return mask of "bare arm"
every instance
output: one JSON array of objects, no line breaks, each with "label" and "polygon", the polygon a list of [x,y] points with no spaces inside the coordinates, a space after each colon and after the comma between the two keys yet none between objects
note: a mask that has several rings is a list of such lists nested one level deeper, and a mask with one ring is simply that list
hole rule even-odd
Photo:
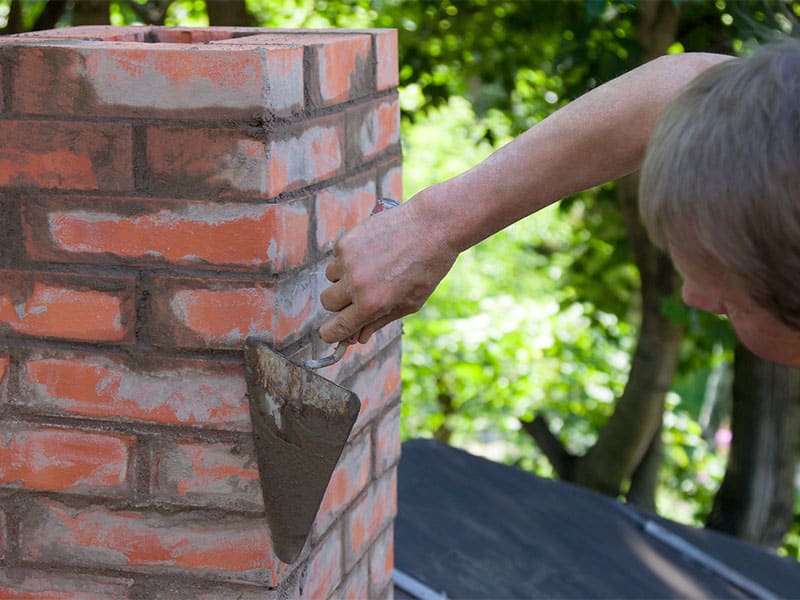
[{"label": "bare arm", "polygon": [[341,340],[360,330],[362,343],[384,324],[418,310],[449,270],[459,253],[512,223],[568,195],[625,175],[639,168],[652,129],[663,107],[705,69],[731,57],[699,53],[660,57],[595,89],[546,118],[467,172],[425,189],[401,206],[363,222],[338,242],[326,274],[333,283],[321,296],[323,307],[337,313],[322,325],[319,333],[328,342]]}]

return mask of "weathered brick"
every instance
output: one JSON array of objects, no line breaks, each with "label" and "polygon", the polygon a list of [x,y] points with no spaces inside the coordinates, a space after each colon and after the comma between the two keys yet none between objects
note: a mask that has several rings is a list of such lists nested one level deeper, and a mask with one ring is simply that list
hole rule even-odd
[{"label": "weathered brick", "polygon": [[276,321],[273,331],[273,336],[278,344],[295,341],[307,333],[313,325],[314,308],[319,305],[319,294],[316,287],[316,279],[312,273],[305,273],[300,276],[280,282],[276,288],[277,309],[276,314]]},{"label": "weathered brick", "polygon": [[235,129],[224,129],[188,128],[184,126],[155,126],[147,128],[147,163],[149,176],[146,186],[150,191],[165,195],[184,197],[188,195],[211,198],[235,195],[247,195],[264,196],[269,190],[268,175],[269,163],[264,142],[249,135],[246,131]]},{"label": "weathered brick", "polygon": [[0,485],[15,488],[112,496],[122,495],[129,491],[128,474],[128,464],[135,440],[129,436],[69,430],[54,427],[14,425],[6,423],[0,438]]},{"label": "weathered brick", "polygon": [[342,114],[304,122],[302,128],[295,128],[281,134],[270,140],[268,153],[269,159],[269,171],[267,195],[273,197],[281,193],[314,184],[337,175],[343,171],[345,166],[345,123]]},{"label": "weathered brick", "polygon": [[370,434],[360,436],[344,450],[331,478],[314,524],[315,537],[323,535],[331,525],[348,507],[369,481],[370,475]]},{"label": "weathered brick", "polygon": [[400,164],[393,164],[383,169],[379,170],[379,190],[378,192],[380,196],[390,198],[400,202],[403,198],[402,170]]},{"label": "weathered brick", "polygon": [[151,484],[151,494],[157,498],[188,505],[223,508],[230,510],[249,510],[260,511],[264,509],[259,479],[259,474],[252,447],[249,443],[244,447],[234,444],[214,443],[172,442],[162,441],[157,444],[152,462],[154,466]]},{"label": "weathered brick", "polygon": [[396,465],[400,458],[401,450],[400,421],[400,406],[398,405],[385,415],[381,421],[377,424],[374,436],[374,469],[376,477],[383,473],[387,469]]},{"label": "weathered brick", "polygon": [[375,182],[370,178],[361,177],[344,185],[325,188],[317,194],[316,201],[317,230],[316,235],[318,247],[321,252],[331,251],[336,240],[362,220],[367,218],[375,204],[376,196],[376,189]]},{"label": "weathered brick", "polygon": [[75,340],[132,343],[134,334],[134,277],[102,277],[70,275],[60,275],[15,271],[0,271],[0,334],[15,334]]},{"label": "weathered brick", "polygon": [[394,526],[390,524],[379,536],[372,545],[369,551],[369,560],[370,592],[368,597],[373,598],[378,598],[382,590],[392,583],[394,564]]},{"label": "weathered brick", "polygon": [[152,285],[154,297],[151,306],[151,334],[154,344],[165,347],[172,346],[191,348],[240,348],[248,336],[268,337],[278,344],[301,337],[311,325],[309,321],[316,297],[313,292],[313,282],[306,277],[292,279],[273,284],[257,281],[218,280],[212,281],[155,277]]},{"label": "weathered brick", "polygon": [[73,508],[52,500],[42,499],[33,502],[21,520],[20,548],[22,560],[47,562],[53,565],[74,566],[85,568],[132,568],[142,572],[175,573],[218,578],[234,579],[277,585],[285,568],[274,555],[266,528],[261,517],[251,519],[219,514],[179,513],[165,515],[140,511],[116,511],[97,505],[81,508]]},{"label": "weathered brick", "polygon": [[[326,106],[340,103],[368,94],[374,87],[374,81],[370,59],[371,38],[366,35],[349,35],[347,36],[333,36],[321,37],[320,43],[311,45],[312,71],[310,77],[312,81],[316,80],[319,97],[313,99],[315,105]],[[310,36],[302,35],[303,43],[308,45]]]},{"label": "weathered brick", "polygon": [[308,567],[300,582],[298,596],[304,599],[315,600],[328,598],[336,587],[340,584],[343,575],[342,568],[343,539],[341,525],[337,525],[330,532],[309,560]]},{"label": "weathered brick", "polygon": [[400,345],[394,345],[392,349],[383,353],[381,357],[372,361],[348,382],[347,387],[353,390],[359,397],[361,401],[361,410],[357,421],[354,427],[354,431],[358,431],[373,420],[388,404],[397,398],[401,388]]},{"label": "weathered brick", "polygon": [[26,248],[33,259],[78,262],[107,261],[117,263],[166,263],[180,265],[210,265],[252,269],[268,268],[277,272],[302,266],[308,252],[309,200],[305,198],[278,204],[243,204],[190,201],[184,202],[110,198],[106,197],[73,199],[57,197],[23,207],[23,222]]},{"label": "weathered brick", "polygon": [[2,404],[10,372],[11,363],[11,359],[9,355],[0,354],[0,404]]},{"label": "weathered brick", "polygon": [[125,577],[110,577],[84,574],[76,575],[58,572],[15,567],[7,570],[0,569],[0,598],[7,600],[119,600],[128,599],[133,580]]},{"label": "weathered brick", "polygon": [[381,591],[378,591],[374,597],[373,596],[374,600],[394,600],[395,596],[395,588],[393,582],[389,582]]},{"label": "weathered brick", "polygon": [[375,42],[377,66],[377,89],[380,91],[396,88],[399,83],[398,42],[397,30],[393,29],[386,29],[382,30],[378,30],[375,35]]},{"label": "weathered brick", "polygon": [[130,118],[214,119],[247,119],[264,113],[289,116],[303,108],[303,48],[280,46],[241,47],[236,45],[220,47],[193,42],[190,31],[172,33],[185,34],[186,42],[147,44],[120,41],[82,44],[72,42],[33,46],[22,42],[15,47],[12,55],[16,64],[11,110],[17,113],[37,115],[59,115]]},{"label": "weathered brick", "polygon": [[0,186],[39,189],[121,191],[133,189],[132,149],[132,134],[129,126],[110,123],[75,123],[29,120],[4,120],[3,125],[3,134],[0,138]]},{"label": "weathered brick", "polygon": [[283,583],[278,589],[270,589],[264,585],[240,583],[212,583],[199,579],[195,582],[191,582],[183,578],[158,577],[149,576],[139,580],[134,588],[131,597],[137,599],[141,598],[151,600],[287,600],[295,597],[287,594]]},{"label": "weathered brick", "polygon": [[375,77],[370,55],[371,47],[371,37],[366,30],[358,33],[305,31],[297,32],[272,30],[267,34],[221,41],[216,43],[223,46],[242,45],[282,44],[304,48],[308,59],[308,69],[305,76],[311,102],[316,107],[330,106],[367,95],[375,90]]},{"label": "weathered brick", "polygon": [[[346,387],[350,386],[348,379],[377,355],[383,352],[386,347],[397,339],[402,334],[402,324],[399,320],[385,326],[379,330],[364,344],[353,344],[347,349],[343,358],[332,366],[319,369],[318,373],[328,379]],[[326,352],[332,350],[328,348]],[[303,358],[312,358],[308,356]]]},{"label": "weathered brick", "polygon": [[250,431],[250,422],[243,366],[194,360],[135,357],[130,358],[96,355],[67,355],[45,356],[33,355],[23,362],[20,371],[20,393],[13,402],[36,413],[95,418],[116,421],[136,421],[240,431]]},{"label": "weathered brick", "polygon": [[21,40],[29,41],[53,39],[69,39],[89,41],[144,41],[145,37],[153,32],[153,28],[148,27],[134,26],[88,25],[28,32],[6,37],[4,40],[0,40],[0,44],[16,43]]},{"label": "weathered brick", "polygon": [[[7,521],[5,513],[0,509],[0,560],[4,560],[5,558],[8,534],[7,525]],[[2,571],[0,571],[0,577],[2,577]]]},{"label": "weathered brick", "polygon": [[342,584],[331,597],[343,600],[362,600],[371,598],[369,591],[370,587],[368,562],[366,559],[359,562],[346,576]]},{"label": "weathered brick", "polygon": [[393,469],[368,488],[367,492],[350,510],[346,515],[345,522],[344,556],[346,569],[351,568],[367,550],[383,529],[396,516],[397,508],[396,469]]},{"label": "weathered brick", "polygon": [[170,278],[155,278],[153,287],[159,294],[152,297],[151,334],[156,344],[161,346],[238,348],[249,335],[269,335],[274,329],[276,306],[274,285],[262,282],[207,282],[203,280],[177,280]]},{"label": "weathered brick", "polygon": [[3,64],[4,63],[0,62],[0,113],[4,113],[6,104],[5,98],[4,88],[4,69]]},{"label": "weathered brick", "polygon": [[347,165],[359,164],[372,160],[383,152],[398,145],[400,140],[400,129],[399,104],[397,97],[393,95],[352,109],[347,112]]}]

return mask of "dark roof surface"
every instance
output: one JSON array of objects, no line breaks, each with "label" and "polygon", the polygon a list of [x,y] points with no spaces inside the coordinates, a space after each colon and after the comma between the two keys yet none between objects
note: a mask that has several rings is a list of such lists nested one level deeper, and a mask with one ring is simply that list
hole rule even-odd
[{"label": "dark roof surface", "polygon": [[[405,443],[399,469],[399,513],[395,528],[395,550],[396,568],[451,598],[740,598],[748,595],[648,534],[620,509],[623,505],[603,495],[567,483],[545,479],[430,440],[415,440]],[[647,514],[643,515],[779,597],[800,598],[800,564],[720,533],[685,526]]]}]

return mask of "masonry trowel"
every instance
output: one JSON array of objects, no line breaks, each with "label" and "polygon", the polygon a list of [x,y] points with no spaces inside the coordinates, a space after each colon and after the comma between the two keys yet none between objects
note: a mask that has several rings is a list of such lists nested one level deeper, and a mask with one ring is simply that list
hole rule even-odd
[{"label": "masonry trowel", "polygon": [[[331,355],[321,359],[295,362],[275,350],[266,342],[253,338],[247,340],[245,346],[245,366],[253,436],[266,517],[276,555],[285,563],[292,563],[300,553],[310,532],[332,475],[360,411],[361,402],[356,394],[317,374],[312,370],[332,364],[340,359],[349,344],[356,341],[357,335],[338,345]],[[393,200],[379,199],[371,215],[397,205]]]}]

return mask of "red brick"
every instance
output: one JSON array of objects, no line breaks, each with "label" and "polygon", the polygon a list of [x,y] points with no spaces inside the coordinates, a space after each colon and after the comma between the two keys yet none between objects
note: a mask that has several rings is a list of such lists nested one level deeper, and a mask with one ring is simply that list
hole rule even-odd
[{"label": "red brick", "polygon": [[168,195],[186,196],[188,192],[197,197],[222,197],[240,194],[262,196],[268,192],[267,174],[269,165],[264,142],[249,136],[245,131],[234,129],[211,129],[166,126],[147,128],[147,161],[150,178],[148,184],[152,191]]},{"label": "red brick", "polygon": [[0,113],[3,113],[6,105],[4,91],[4,87],[3,65],[0,61]]},{"label": "red brick", "polygon": [[393,520],[397,512],[396,470],[392,470],[368,488],[367,492],[348,513],[345,518],[345,564],[348,569],[358,561],[378,536],[385,526]]},{"label": "red brick", "polygon": [[66,276],[8,271],[0,271],[0,334],[8,333],[86,341],[100,341],[129,343],[133,341],[134,331],[134,277],[103,278],[84,276]]},{"label": "red brick", "polygon": [[373,598],[379,597],[381,592],[392,582],[394,566],[394,530],[393,525],[389,525],[380,535],[373,544],[369,551],[369,573],[371,589],[368,597]]},{"label": "red brick", "polygon": [[322,600],[328,598],[336,587],[340,584],[343,575],[342,568],[343,538],[340,526],[336,526],[317,548],[315,553],[309,560],[307,569],[301,581],[298,597],[311,600]]},{"label": "red brick", "polygon": [[[364,95],[370,91],[371,67],[369,60],[371,41],[368,35],[362,36],[345,36],[333,38],[323,38],[324,43],[314,47],[313,53],[320,94],[321,105],[337,104]],[[303,36],[304,42],[307,36]]]},{"label": "red brick", "polygon": [[304,122],[302,130],[293,130],[269,141],[269,170],[267,196],[274,197],[281,193],[298,189],[304,186],[311,185],[337,175],[343,171],[345,164],[345,123],[341,115],[336,115],[327,118]]},{"label": "red brick", "polygon": [[322,536],[335,520],[341,515],[364,488],[369,480],[370,476],[370,434],[359,437],[345,449],[333,474],[329,483],[314,525],[315,536]]},{"label": "red brick", "polygon": [[2,401],[3,396],[7,383],[9,377],[10,369],[10,363],[11,361],[10,356],[0,354],[0,401]]},{"label": "red brick", "polygon": [[333,596],[337,599],[348,600],[362,600],[370,598],[369,590],[370,586],[369,577],[369,566],[367,560],[362,560],[349,573],[342,584],[337,590]]},{"label": "red brick", "polygon": [[220,47],[204,44],[147,44],[132,42],[101,42],[88,45],[56,44],[33,46],[29,41],[15,47],[14,60],[18,65],[14,82],[11,109],[18,113],[38,115],[107,116],[122,118],[152,117],[185,119],[248,118],[266,112],[286,117],[303,109],[302,48],[279,46],[242,47],[235,45]]},{"label": "red brick", "polygon": [[[0,511],[0,560],[3,560],[5,557],[7,542],[8,533],[6,516],[4,512]],[[0,571],[0,577],[2,577],[2,571]]]},{"label": "red brick", "polygon": [[296,340],[306,334],[313,325],[314,310],[319,304],[319,295],[313,273],[306,273],[295,278],[280,282],[276,289],[277,306],[276,321],[273,331],[273,335],[277,343],[281,344]]},{"label": "red brick", "polygon": [[348,164],[356,164],[368,161],[373,159],[386,150],[399,144],[400,138],[400,126],[399,103],[395,95],[349,110],[347,114]]},{"label": "red brick", "polygon": [[374,464],[375,476],[379,476],[387,469],[396,465],[400,458],[401,450],[400,419],[400,409],[399,405],[385,415],[381,421],[377,424],[374,436],[375,454],[375,460]]},{"label": "red brick", "polygon": [[395,200],[399,202],[402,201],[403,197],[402,170],[400,166],[392,166],[381,173],[379,181],[380,185],[379,190],[380,197],[387,197]]},{"label": "red brick", "polygon": [[370,57],[371,45],[371,37],[366,31],[358,33],[326,32],[309,31],[297,32],[272,30],[267,34],[217,42],[223,46],[242,45],[283,44],[306,48],[309,64],[306,74],[307,85],[313,105],[318,107],[329,106],[364,96],[374,91],[374,75]]},{"label": "red brick", "polygon": [[370,422],[393,401],[398,398],[401,386],[400,346],[396,345],[390,350],[383,353],[381,357],[374,360],[365,368],[360,371],[347,386],[357,394],[361,401],[361,410],[353,431],[357,431]]},{"label": "red brick", "polygon": [[42,499],[32,504],[21,520],[21,559],[28,561],[46,562],[53,565],[76,566],[83,568],[133,568],[138,571],[190,575],[241,580],[277,585],[285,568],[274,556],[268,534],[262,518],[249,519],[218,514],[180,513],[165,515],[144,512],[114,511],[101,506],[71,508],[55,501]]},{"label": "red brick", "polygon": [[377,90],[380,91],[396,88],[399,84],[398,41],[397,30],[393,29],[387,29],[383,30],[379,30],[375,35],[376,56],[377,64],[377,73],[376,80]]},{"label": "red brick", "polygon": [[[402,334],[402,322],[398,320],[385,326],[374,334],[366,344],[359,343],[350,346],[341,360],[330,367],[319,369],[318,373],[328,379],[346,387],[352,385],[346,381],[356,372],[381,352],[391,343]],[[331,351],[332,346],[325,351]],[[324,289],[325,285],[319,288]],[[310,354],[307,358],[311,358]]]},{"label": "red brick", "polygon": [[367,218],[375,204],[376,196],[375,182],[371,180],[362,180],[352,182],[344,186],[329,187],[319,192],[316,199],[317,229],[316,235],[319,251],[326,252],[332,250],[334,244],[339,237],[351,229],[360,221]]},{"label": "red brick", "polygon": [[14,567],[14,577],[0,569],[0,598],[7,600],[117,600],[128,599],[133,580],[129,578],[119,577],[107,577],[87,574],[73,575],[51,571],[23,569]]},{"label": "red brick", "polygon": [[51,198],[44,202],[24,207],[23,222],[27,250],[35,260],[52,260],[90,262],[101,260],[126,263],[167,263],[181,265],[199,265],[208,264],[241,268],[269,268],[277,272],[301,266],[307,256],[309,222],[308,203],[306,199],[278,204],[242,204],[193,201],[189,202],[151,202],[135,199],[113,199],[102,197],[97,199],[81,199]]},{"label": "red brick", "polygon": [[199,579],[193,583],[181,578],[164,580],[159,578],[149,578],[142,580],[143,586],[135,588],[135,595],[131,598],[154,600],[294,600],[294,596],[286,594],[286,586],[282,585],[278,588],[271,589],[263,585],[242,583],[211,583],[206,580]]},{"label": "red brick", "polygon": [[140,358],[129,363],[119,358],[100,356],[65,356],[52,357],[32,356],[22,364],[20,379],[20,395],[14,402],[37,413],[96,418],[108,420],[129,420],[172,425],[184,425],[225,430],[250,431],[250,422],[243,367],[239,365],[221,364],[190,360],[154,358],[151,364],[139,364]]},{"label": "red brick", "polygon": [[71,123],[29,120],[22,121],[6,120],[3,124],[3,134],[0,138],[0,186],[28,188],[116,191],[130,190],[133,186],[132,151],[132,136],[130,127],[111,123]]},{"label": "red brick", "polygon": [[259,281],[216,280],[210,281],[156,277],[153,282],[154,296],[151,309],[152,336],[156,345],[198,348],[240,349],[245,339],[250,335],[271,338],[278,344],[302,337],[311,326],[310,319],[316,296],[313,290],[313,282],[303,277],[272,284]]},{"label": "red brick", "polygon": [[68,430],[51,427],[41,427],[37,428],[5,424],[0,440],[0,485],[17,488],[61,492],[109,495],[120,495],[128,492],[129,486],[127,479],[129,456],[133,449],[134,439],[126,436]]},{"label": "red brick", "polygon": [[248,336],[270,333],[274,328],[276,307],[274,288],[270,285],[255,283],[249,285],[230,283],[227,287],[195,288],[156,283],[156,287],[169,295],[155,304],[154,321],[157,327],[163,327],[163,335],[155,335],[157,345],[175,345],[183,347],[201,347],[239,348]]},{"label": "red brick", "polygon": [[199,506],[260,511],[264,509],[257,465],[251,445],[245,450],[233,444],[218,443],[208,444],[185,442],[160,442],[154,453],[151,492],[156,498],[178,503]]},{"label": "red brick", "polygon": [[20,42],[53,39],[69,39],[89,41],[143,41],[145,33],[149,33],[153,29],[148,27],[134,26],[89,25],[29,32],[0,39],[0,45]]}]

